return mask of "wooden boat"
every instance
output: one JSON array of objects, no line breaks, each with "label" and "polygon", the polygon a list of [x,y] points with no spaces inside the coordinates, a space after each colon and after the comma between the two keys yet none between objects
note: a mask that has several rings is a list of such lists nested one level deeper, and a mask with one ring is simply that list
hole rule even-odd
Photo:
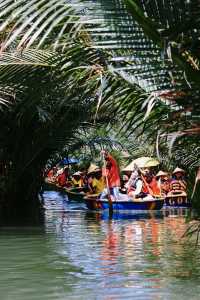
[{"label": "wooden boat", "polygon": [[191,207],[191,203],[189,199],[188,200],[187,195],[182,195],[178,194],[180,195],[171,195],[166,197],[165,200],[165,206],[170,207]]},{"label": "wooden boat", "polygon": [[51,191],[51,190],[53,191],[64,192],[64,188],[59,185],[54,181],[53,181],[46,179],[45,179],[43,187],[44,190]]},{"label": "wooden boat", "polygon": [[[113,208],[113,210],[129,210],[127,211],[134,210],[159,210],[163,207],[164,201],[162,198],[157,198],[145,199],[147,200],[140,198],[134,200],[134,201],[130,199],[127,195],[122,195],[124,196],[119,198],[121,199],[112,202]],[[109,209],[109,204],[108,199],[100,199],[94,196],[86,196],[84,198],[87,208],[91,210],[102,210]]]},{"label": "wooden boat", "polygon": [[75,187],[71,188],[63,188],[63,189],[67,194],[69,201],[73,201],[82,202],[84,201],[84,198],[86,195],[83,188],[78,188]]},{"label": "wooden boat", "polygon": [[69,201],[73,201],[82,202],[84,201],[84,196],[87,194],[84,192],[84,188],[72,187],[69,188],[60,186],[56,183],[48,180],[45,180],[45,190],[50,190],[59,191],[59,192],[67,194],[68,198]]}]

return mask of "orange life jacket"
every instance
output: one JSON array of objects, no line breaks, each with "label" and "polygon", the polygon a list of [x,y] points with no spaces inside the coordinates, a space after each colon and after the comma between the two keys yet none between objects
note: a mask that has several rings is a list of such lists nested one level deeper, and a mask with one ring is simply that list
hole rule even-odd
[{"label": "orange life jacket", "polygon": [[186,182],[183,180],[181,180],[173,179],[170,184],[170,191],[174,192],[177,191],[186,191]]},{"label": "orange life jacket", "polygon": [[157,196],[161,194],[160,188],[156,179],[156,178],[153,177],[150,183],[147,183],[143,178],[143,186],[142,191],[143,193],[147,193],[153,196]]}]

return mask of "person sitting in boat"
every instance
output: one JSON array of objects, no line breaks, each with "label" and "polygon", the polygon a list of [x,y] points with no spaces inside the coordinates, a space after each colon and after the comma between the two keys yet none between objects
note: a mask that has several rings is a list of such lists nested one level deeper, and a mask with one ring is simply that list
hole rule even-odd
[{"label": "person sitting in boat", "polygon": [[133,198],[134,201],[134,199],[143,198],[152,198],[155,194],[157,191],[155,188],[153,177],[148,169],[143,170],[137,169],[131,174],[131,176],[126,186],[127,186],[128,191],[127,192],[129,197]]},{"label": "person sitting in boat", "polygon": [[124,194],[128,193],[127,192],[127,187],[129,180],[131,176],[131,171],[124,171],[126,172],[122,175],[121,182],[120,192]]},{"label": "person sitting in boat", "polygon": [[140,172],[136,170],[135,169],[132,173],[130,178],[126,185],[127,191],[128,196],[135,198],[143,197],[147,194],[143,195],[142,196],[143,183]]},{"label": "person sitting in boat", "polygon": [[57,168],[55,167],[53,167],[47,174],[48,181],[53,182],[55,182],[57,173]]},{"label": "person sitting in boat", "polygon": [[141,177],[142,175],[143,185],[143,192],[146,193],[147,193],[154,197],[160,197],[161,195],[161,191],[155,176],[153,175],[151,171],[147,172],[143,175],[142,173]]},{"label": "person sitting in boat", "polygon": [[58,185],[62,187],[65,187],[68,180],[69,172],[68,167],[65,167],[63,171],[63,172],[58,175],[56,180],[57,180]]},{"label": "person sitting in boat", "polygon": [[105,187],[105,183],[104,179],[102,175],[102,170],[100,168],[96,168],[91,174],[90,172],[91,178],[90,184],[89,182],[91,194],[93,194],[97,195],[101,193],[102,193]]},{"label": "person sitting in boat", "polygon": [[169,183],[168,173],[160,170],[156,175],[156,179],[159,187],[160,189],[161,195],[163,196],[167,195],[167,194],[169,191],[169,187],[170,181]]},{"label": "person sitting in boat", "polygon": [[172,175],[173,175],[170,183],[168,195],[167,193],[167,196],[179,195],[184,196],[188,195],[186,193],[187,186],[186,183],[184,176],[185,178],[185,171],[182,169],[178,167],[173,171]]},{"label": "person sitting in boat", "polygon": [[87,191],[91,194],[93,193],[92,182],[94,178],[95,173],[93,172],[97,169],[99,169],[99,168],[96,164],[92,163],[91,163],[87,171]]},{"label": "person sitting in boat", "polygon": [[72,176],[72,181],[71,179],[73,187],[81,188],[85,185],[84,184],[82,176],[82,174],[79,170],[78,172],[75,172]]},{"label": "person sitting in boat", "polygon": [[103,175],[106,188],[104,190],[101,195],[101,198],[105,198],[105,197],[108,193],[108,188],[112,198],[117,199],[119,198],[120,178],[119,169],[116,161],[107,151],[103,150],[101,152],[103,156],[104,162],[105,160],[105,165],[102,169],[102,175]]}]

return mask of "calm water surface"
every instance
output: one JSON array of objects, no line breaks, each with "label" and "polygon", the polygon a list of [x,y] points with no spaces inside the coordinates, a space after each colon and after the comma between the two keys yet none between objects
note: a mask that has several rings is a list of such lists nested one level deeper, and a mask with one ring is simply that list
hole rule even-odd
[{"label": "calm water surface", "polygon": [[75,203],[67,204],[63,195],[53,192],[45,192],[47,210],[45,228],[5,228],[0,230],[0,300],[21,300],[72,299],[102,299],[106,300],[125,299],[171,299],[200,299],[200,249],[194,247],[194,241],[181,238],[187,227],[186,219],[187,210],[176,210],[164,211],[157,214],[115,215],[113,220],[109,220],[106,215],[98,213],[88,213],[83,204]]}]

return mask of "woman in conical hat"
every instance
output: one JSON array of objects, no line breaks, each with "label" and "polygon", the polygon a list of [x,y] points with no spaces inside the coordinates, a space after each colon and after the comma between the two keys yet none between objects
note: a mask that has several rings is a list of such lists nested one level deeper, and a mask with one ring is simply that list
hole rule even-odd
[{"label": "woman in conical hat", "polygon": [[156,175],[157,179],[159,177],[167,177],[168,173],[160,170]]},{"label": "woman in conical hat", "polygon": [[178,167],[172,172],[172,179],[170,183],[170,190],[169,194],[176,195],[182,195],[186,196],[186,192],[187,186],[186,182],[184,178],[185,172],[184,170]]},{"label": "woman in conical hat", "polygon": [[156,175],[156,179],[158,183],[159,189],[160,187],[161,195],[165,196],[163,195],[166,195],[169,191],[169,182],[168,173],[160,170]]},{"label": "woman in conical hat", "polygon": [[79,172],[75,172],[72,176],[72,182],[75,188],[76,187],[83,187],[84,182],[83,184],[82,172],[78,171]]},{"label": "woman in conical hat", "polygon": [[90,167],[88,169],[87,173],[90,174],[96,172],[97,170],[101,170],[100,169],[96,164],[91,163]]},{"label": "woman in conical hat", "polygon": [[185,174],[185,171],[182,169],[178,167],[176,167],[173,172],[172,174],[177,174],[178,173]]}]

